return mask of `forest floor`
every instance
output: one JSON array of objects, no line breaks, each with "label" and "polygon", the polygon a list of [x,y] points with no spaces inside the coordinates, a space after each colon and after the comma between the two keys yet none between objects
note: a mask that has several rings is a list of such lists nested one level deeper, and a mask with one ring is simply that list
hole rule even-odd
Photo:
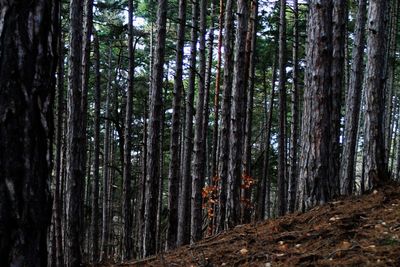
[{"label": "forest floor", "polygon": [[304,214],[297,213],[255,224],[241,225],[231,230],[209,238],[190,246],[185,246],[173,251],[158,255],[154,257],[138,261],[116,265],[125,267],[136,266],[200,266],[204,267],[219,266],[370,266],[400,266],[400,187],[392,185],[377,190],[361,197],[342,198],[328,204],[316,207]]}]

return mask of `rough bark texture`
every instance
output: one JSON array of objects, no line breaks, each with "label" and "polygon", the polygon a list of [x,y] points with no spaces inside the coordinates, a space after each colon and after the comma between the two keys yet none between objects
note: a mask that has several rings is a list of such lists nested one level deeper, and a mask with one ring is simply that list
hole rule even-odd
[{"label": "rough bark texture", "polygon": [[385,58],[385,49],[382,49],[382,44],[386,39],[386,34],[387,18],[385,17],[387,6],[386,1],[372,0],[369,2],[368,17],[367,62],[365,83],[366,105],[366,109],[364,125],[365,131],[365,143],[364,147],[365,151],[364,155],[365,159],[365,178],[373,187],[382,184],[388,177],[385,155],[384,125],[383,110],[383,98],[385,74],[384,68]]},{"label": "rough bark texture", "polygon": [[241,168],[243,148],[243,133],[244,111],[243,113],[244,97],[247,92],[247,86],[245,82],[246,78],[246,41],[248,26],[249,9],[247,0],[237,0],[237,27],[235,44],[233,85],[232,90],[231,119],[230,138],[228,170],[228,178],[226,212],[226,222],[229,228],[231,228],[238,224],[240,219],[240,195],[242,172]]},{"label": "rough bark texture", "polygon": [[329,173],[330,120],[330,106],[332,45],[332,1],[326,0],[310,0],[309,5],[308,38],[306,79],[306,87],[304,95],[304,107],[302,124],[301,143],[301,155],[299,165],[300,170],[297,197],[297,205],[299,210],[303,210],[308,209],[315,205],[324,203],[330,199],[332,194]]},{"label": "rough bark texture", "polygon": [[294,20],[293,33],[293,80],[291,96],[292,95],[291,111],[292,115],[290,145],[290,167],[288,180],[289,184],[288,195],[288,212],[294,212],[295,208],[296,195],[296,191],[298,172],[298,155],[299,121],[299,63],[299,17],[298,0],[294,0],[293,3]]},{"label": "rough bark texture", "polygon": [[51,150],[53,126],[52,119],[52,101],[55,89],[56,54],[58,39],[58,1],[49,1],[43,0],[32,3],[24,1],[2,1],[0,19],[0,169],[1,173],[0,186],[0,266],[46,266],[47,262],[46,237],[51,215],[51,205],[49,189],[51,166]]},{"label": "rough bark texture", "polygon": [[225,36],[223,44],[224,50],[224,68],[222,105],[221,112],[220,146],[218,174],[220,182],[219,210],[218,214],[217,223],[218,231],[221,231],[227,228],[225,223],[226,213],[226,205],[227,183],[228,170],[229,150],[230,113],[232,85],[233,59],[233,49],[232,45],[233,33],[233,0],[227,0],[225,11],[225,23],[224,30]]},{"label": "rough bark texture", "polygon": [[212,151],[211,155],[212,159],[211,166],[211,174],[213,178],[218,176],[218,169],[217,171],[218,165],[217,159],[218,147],[218,140],[219,118],[219,103],[221,72],[222,53],[223,31],[224,25],[223,27],[224,15],[224,1],[220,0],[219,23],[218,41],[217,60],[216,74],[215,83],[214,108],[214,118],[212,146]]},{"label": "rough bark texture", "polygon": [[286,209],[286,185],[285,187],[286,179],[286,109],[286,41],[286,0],[280,0],[280,12],[279,35],[279,118],[278,151],[278,189],[277,193],[278,197],[277,210],[279,216],[285,215]]},{"label": "rough bark texture", "polygon": [[192,20],[191,37],[190,60],[189,81],[186,98],[184,145],[183,163],[182,170],[182,180],[181,187],[182,191],[180,195],[178,214],[179,212],[178,231],[178,239],[177,244],[180,245],[188,244],[190,240],[190,217],[191,206],[190,202],[191,198],[191,189],[192,185],[191,178],[191,162],[193,150],[193,127],[194,97],[196,74],[196,59],[197,51],[198,29],[199,7],[198,0],[192,2]]},{"label": "rough bark texture", "polygon": [[331,71],[332,75],[331,103],[331,140],[329,158],[330,156],[329,169],[329,176],[332,182],[331,186],[333,192],[333,196],[338,196],[340,189],[339,175],[340,161],[340,146],[339,141],[340,137],[341,115],[341,109],[342,95],[344,83],[345,60],[345,51],[346,29],[348,15],[347,14],[347,0],[338,0],[333,2],[332,21],[333,25],[332,34],[332,43],[333,47],[332,54],[332,67]]},{"label": "rough bark texture", "polygon": [[170,150],[171,158],[168,177],[169,181],[168,188],[169,193],[168,196],[168,218],[167,241],[167,249],[172,249],[176,247],[178,227],[178,205],[179,187],[180,167],[179,142],[181,123],[180,119],[181,109],[181,101],[183,89],[183,82],[182,78],[183,72],[183,61],[185,38],[186,10],[187,4],[187,0],[179,0],[179,23],[177,31],[178,39],[176,46],[176,68],[174,80],[172,125],[171,130],[171,139]]},{"label": "rough bark texture", "polygon": [[123,240],[122,259],[127,260],[131,258],[133,250],[132,227],[131,200],[132,196],[131,189],[131,182],[132,178],[131,171],[131,144],[132,120],[134,76],[134,58],[133,35],[133,0],[128,0],[128,57],[129,58],[128,83],[126,105],[125,123],[124,132],[124,143],[123,176],[123,203],[122,207],[123,221]]},{"label": "rough bark texture", "polygon": [[346,101],[346,106],[343,148],[340,172],[340,193],[343,195],[348,195],[352,193],[355,179],[355,167],[357,140],[357,135],[359,127],[359,120],[364,72],[364,64],[365,34],[365,29],[367,5],[367,0],[359,0],[358,5],[358,10],[356,22],[354,45],[352,55],[352,59],[350,79]]},{"label": "rough bark texture", "polygon": [[199,241],[202,237],[202,189],[204,185],[205,167],[204,163],[206,159],[205,157],[204,142],[205,142],[203,128],[205,93],[206,56],[205,50],[206,40],[206,18],[207,8],[205,0],[200,0],[200,21],[199,56],[199,71],[198,92],[198,96],[196,106],[195,122],[199,122],[195,124],[194,145],[192,171],[192,184],[191,207],[191,224],[190,235],[191,237],[190,242]]},{"label": "rough bark texture", "polygon": [[95,69],[95,75],[94,96],[95,100],[94,113],[94,147],[93,164],[93,168],[92,203],[92,220],[91,224],[92,242],[92,257],[91,261],[94,263],[99,260],[99,192],[100,176],[99,172],[100,164],[100,107],[101,103],[100,76],[100,62],[99,41],[97,35],[94,40]]},{"label": "rough bark texture", "polygon": [[110,149],[110,111],[110,101],[112,85],[111,86],[112,76],[112,48],[110,43],[108,59],[109,60],[108,69],[108,80],[106,93],[105,114],[104,146],[103,153],[103,168],[102,199],[102,220],[101,251],[100,260],[107,259],[108,255],[107,256],[109,226],[108,221],[109,216],[108,211],[109,196],[108,191],[110,183],[109,167]]},{"label": "rough bark texture", "polygon": [[[249,75],[248,82],[247,100],[246,111],[246,117],[245,130],[243,160],[243,173],[249,176],[253,176],[252,169],[252,140],[253,108],[253,103],[255,84],[256,50],[257,27],[258,5],[258,0],[253,0],[251,3],[251,16],[249,25],[249,29],[247,34],[249,59],[248,66]],[[242,223],[249,223],[251,220],[251,206],[249,201],[251,200],[251,192],[252,188],[244,188],[242,193],[243,195],[244,202],[242,205]]]},{"label": "rough bark texture", "polygon": [[82,59],[82,18],[83,0],[71,0],[70,5],[70,38],[68,84],[68,103],[67,156],[67,181],[66,210],[67,214],[66,237],[66,255],[65,266],[79,266],[82,260],[81,251],[81,236],[83,232],[81,228],[81,223],[83,212],[82,210],[83,206],[82,197],[83,193],[84,171],[85,149],[83,145],[85,132],[83,128],[82,99],[83,98],[81,69]]},{"label": "rough bark texture", "polygon": [[148,256],[154,254],[156,251],[156,223],[158,192],[159,174],[160,138],[160,123],[162,115],[162,94],[163,72],[165,51],[166,29],[167,6],[168,2],[167,0],[158,0],[157,23],[157,38],[153,68],[152,84],[151,93],[148,136],[147,166],[146,187],[145,213],[144,246],[144,256]]}]

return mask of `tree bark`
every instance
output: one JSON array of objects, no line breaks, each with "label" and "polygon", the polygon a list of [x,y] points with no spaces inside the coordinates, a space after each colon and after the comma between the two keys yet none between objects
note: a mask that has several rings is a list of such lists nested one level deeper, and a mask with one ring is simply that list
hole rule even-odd
[{"label": "tree bark", "polygon": [[330,140],[331,140],[329,157],[329,177],[332,182],[330,186],[334,197],[338,195],[340,191],[339,171],[340,169],[340,141],[341,111],[342,94],[344,83],[345,57],[346,26],[348,17],[347,6],[347,0],[333,1],[332,21],[333,25],[332,40],[333,47],[332,56],[332,89],[331,96],[332,100],[331,113],[331,135]]},{"label": "tree bark", "polygon": [[95,100],[94,113],[94,148],[93,163],[93,167],[92,202],[92,220],[91,224],[92,242],[92,257],[91,262],[96,263],[99,259],[99,223],[98,225],[99,217],[99,191],[100,177],[99,173],[100,163],[100,110],[101,100],[100,65],[100,61],[99,42],[97,34],[94,40],[95,71],[95,75],[94,96]]},{"label": "tree bark", "polygon": [[304,97],[304,106],[301,137],[301,155],[299,163],[300,170],[297,197],[297,206],[298,210],[307,210],[313,206],[327,202],[331,199],[333,187],[331,187],[332,182],[329,176],[329,161],[331,105],[331,89],[332,35],[332,15],[333,1],[329,0],[310,0],[309,5],[308,42],[307,55],[306,86]]},{"label": "tree bark", "polygon": [[57,49],[59,29],[58,24],[58,17],[59,1],[42,1],[28,2],[5,1],[1,2],[0,29],[0,168],[1,173],[0,186],[0,266],[47,266],[47,255],[46,238],[51,216],[51,204],[49,187],[51,171],[51,160],[53,132],[52,111],[55,88],[55,72],[57,65]]},{"label": "tree bark", "polygon": [[365,178],[373,187],[378,186],[385,182],[388,178],[388,172],[385,158],[384,121],[383,114],[384,106],[383,98],[385,74],[384,68],[385,60],[385,49],[382,49],[382,42],[385,47],[387,38],[386,34],[387,20],[385,16],[387,7],[386,1],[371,0],[369,3],[368,16],[368,24],[367,59],[365,91],[366,93],[366,109],[364,125],[365,131],[365,142],[364,146],[365,154]]},{"label": "tree bark", "polygon": [[109,200],[108,196],[108,190],[110,182],[109,172],[109,168],[110,142],[110,105],[112,73],[112,47],[110,42],[108,61],[109,59],[108,70],[108,78],[106,94],[105,113],[105,123],[104,138],[103,161],[103,181],[102,188],[103,186],[102,197],[102,228],[101,245],[101,249],[100,262],[108,258],[107,250],[108,246],[109,226],[108,221],[108,204]]},{"label": "tree bark", "polygon": [[293,3],[294,20],[293,33],[293,70],[292,99],[291,108],[292,116],[290,144],[290,169],[289,174],[288,207],[288,211],[291,213],[295,211],[296,191],[298,171],[298,156],[299,122],[299,55],[299,15],[298,0],[294,0]]},{"label": "tree bark", "polygon": [[197,51],[198,29],[199,7],[198,0],[194,0],[192,6],[192,20],[191,37],[190,60],[189,81],[186,98],[185,125],[184,144],[184,148],[182,172],[182,184],[181,186],[182,192],[180,196],[178,214],[179,212],[178,231],[178,239],[177,244],[179,246],[190,243],[190,230],[191,194],[192,189],[191,178],[191,163],[193,148],[193,128],[194,98],[196,70],[196,59]]},{"label": "tree bark", "polygon": [[160,122],[162,114],[162,98],[163,72],[165,51],[166,31],[166,21],[168,0],[158,0],[157,23],[157,38],[153,68],[152,85],[151,91],[149,120],[147,162],[146,191],[145,209],[144,250],[144,256],[148,256],[154,254],[156,251],[156,226],[157,205],[158,197],[159,170],[160,140]]},{"label": "tree bark", "polygon": [[222,105],[221,112],[220,146],[218,174],[220,184],[219,209],[217,221],[217,227],[219,232],[227,228],[226,221],[226,214],[227,186],[229,151],[230,142],[229,144],[230,118],[230,113],[232,85],[233,61],[233,49],[232,45],[233,33],[233,0],[227,0],[225,11],[225,20],[224,30],[225,36],[223,44],[224,52],[224,68]]},{"label": "tree bark", "polygon": [[360,107],[361,103],[363,79],[364,75],[364,60],[365,38],[365,29],[367,6],[367,0],[359,0],[356,24],[354,46],[352,54],[352,59],[350,81],[346,101],[346,106],[343,148],[340,172],[340,191],[342,195],[350,195],[353,190],[355,179],[355,168],[356,158],[357,136],[359,128]]},{"label": "tree bark", "polygon": [[234,72],[232,92],[231,117],[231,126],[229,138],[230,140],[228,170],[228,187],[227,194],[226,217],[226,221],[229,228],[231,228],[238,224],[240,219],[240,195],[242,171],[241,169],[243,148],[243,124],[244,120],[243,107],[245,101],[244,96],[247,92],[247,87],[245,82],[246,78],[246,39],[248,27],[248,23],[249,11],[248,2],[244,0],[237,0],[237,16],[238,18],[235,45],[234,62]]},{"label": "tree bark", "polygon": [[83,99],[81,70],[82,58],[82,36],[83,0],[71,0],[70,5],[70,39],[68,85],[68,109],[67,158],[67,193],[66,206],[67,216],[66,239],[66,266],[79,266],[82,260],[81,249],[81,236],[83,233],[81,226],[83,202],[82,202],[84,175],[84,158],[85,151],[84,146],[85,140],[85,132],[83,128],[84,122],[84,118],[82,112],[82,97]]},{"label": "tree bark", "polygon": [[123,188],[123,227],[123,239],[122,260],[128,260],[132,257],[133,247],[132,232],[131,199],[132,195],[131,188],[131,182],[132,178],[131,173],[131,144],[132,120],[134,76],[134,58],[133,35],[133,0],[128,0],[128,55],[129,61],[127,97],[126,102],[126,111],[124,133],[124,149]]},{"label": "tree bark", "polygon": [[278,216],[284,215],[286,211],[286,205],[287,201],[286,194],[286,186],[285,188],[286,179],[286,120],[286,65],[286,0],[280,0],[280,12],[279,35],[279,113],[278,156],[278,193],[277,191],[278,197],[277,210]]},{"label": "tree bark", "polygon": [[191,237],[190,242],[196,242],[202,238],[202,187],[203,189],[205,171],[204,166],[205,156],[203,142],[205,142],[203,134],[204,105],[205,87],[206,59],[205,49],[206,39],[206,18],[207,8],[205,0],[200,0],[200,28],[199,51],[199,71],[198,92],[198,96],[196,106],[196,110],[195,121],[200,122],[195,124],[194,147],[193,159],[192,180],[191,212]]},{"label": "tree bark", "polygon": [[181,109],[181,100],[183,89],[183,82],[182,78],[183,74],[183,62],[185,38],[186,11],[187,1],[185,0],[179,0],[179,23],[177,31],[178,39],[176,46],[176,68],[174,80],[172,125],[171,130],[171,137],[170,150],[171,158],[168,177],[169,181],[168,188],[169,193],[168,198],[168,218],[167,241],[167,249],[173,249],[176,247],[178,227],[178,205],[179,187],[180,167],[179,142],[181,123],[180,119]]}]

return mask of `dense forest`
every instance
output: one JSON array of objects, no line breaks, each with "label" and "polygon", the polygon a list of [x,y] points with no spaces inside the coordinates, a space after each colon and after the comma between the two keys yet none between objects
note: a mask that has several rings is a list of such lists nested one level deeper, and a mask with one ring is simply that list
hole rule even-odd
[{"label": "dense forest", "polygon": [[298,211],[304,212],[342,196],[358,195],[400,179],[400,109],[398,32],[400,1],[394,0],[137,0],[9,0],[0,2],[0,266],[82,266],[87,264],[114,263],[143,258],[193,243],[241,225],[273,218]]}]

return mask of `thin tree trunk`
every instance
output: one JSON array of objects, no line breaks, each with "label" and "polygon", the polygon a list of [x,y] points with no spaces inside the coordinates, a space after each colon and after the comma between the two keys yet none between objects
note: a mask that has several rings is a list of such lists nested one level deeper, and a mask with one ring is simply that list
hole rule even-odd
[{"label": "thin tree trunk", "polygon": [[355,38],[352,59],[350,81],[347,94],[346,102],[346,106],[343,148],[340,172],[340,191],[342,195],[350,195],[353,190],[355,179],[355,175],[357,139],[357,135],[359,128],[360,107],[361,103],[362,91],[364,72],[364,64],[365,34],[365,29],[367,5],[367,0],[359,0],[357,17],[356,21]]},{"label": "thin tree trunk", "polygon": [[100,262],[108,258],[107,250],[109,241],[108,238],[109,233],[108,216],[108,193],[107,191],[109,187],[109,158],[110,150],[109,152],[110,144],[110,105],[112,73],[112,47],[110,42],[109,52],[108,77],[106,97],[105,114],[105,123],[104,138],[103,161],[103,180],[102,203],[102,228],[101,245],[101,249]]},{"label": "thin tree trunk", "polygon": [[290,164],[289,181],[288,204],[288,211],[291,213],[295,211],[296,191],[298,171],[298,149],[299,127],[299,60],[299,15],[298,0],[294,0],[293,3],[294,18],[293,35],[293,74],[292,95],[292,99],[291,108],[292,116],[290,144]]},{"label": "thin tree trunk", "polygon": [[218,174],[220,186],[219,209],[217,221],[217,227],[219,232],[227,228],[226,223],[226,214],[227,186],[229,151],[230,142],[229,144],[230,120],[230,113],[232,85],[233,61],[233,49],[232,45],[233,33],[233,0],[227,0],[225,11],[225,21],[224,30],[225,36],[223,44],[224,50],[224,66],[223,89],[223,101],[221,111],[221,115],[220,146]]},{"label": "thin tree trunk", "polygon": [[183,82],[182,78],[183,74],[183,61],[185,38],[186,11],[187,1],[185,0],[179,0],[179,23],[177,31],[178,39],[176,46],[176,68],[174,80],[173,107],[170,150],[171,158],[168,177],[169,181],[168,188],[168,218],[167,241],[167,249],[173,249],[176,247],[178,228],[178,204],[179,188],[180,166],[179,143],[181,123],[180,119],[181,111],[181,99],[183,91]]},{"label": "thin tree trunk", "polygon": [[242,172],[241,168],[243,147],[243,126],[244,116],[243,112],[244,96],[247,92],[246,79],[246,39],[248,27],[248,23],[249,11],[248,2],[244,0],[237,0],[237,16],[238,16],[234,56],[235,60],[234,67],[234,72],[232,92],[231,117],[231,126],[229,138],[230,140],[229,154],[228,171],[228,184],[226,210],[226,221],[229,228],[231,228],[238,224],[240,219],[240,192]]},{"label": "thin tree trunk", "polygon": [[95,83],[94,90],[95,88],[94,96],[95,100],[94,123],[94,151],[93,166],[94,170],[93,174],[92,205],[92,220],[91,224],[92,230],[92,257],[91,262],[96,263],[99,259],[99,223],[98,225],[99,217],[99,191],[100,177],[99,173],[100,163],[100,112],[101,100],[100,65],[100,61],[99,42],[97,34],[94,40],[95,71]]},{"label": "thin tree trunk", "polygon": [[332,22],[332,45],[333,43],[331,75],[332,76],[331,109],[331,134],[330,141],[331,139],[329,158],[329,171],[330,187],[333,198],[338,195],[340,191],[339,173],[340,165],[340,144],[339,146],[341,119],[341,110],[342,94],[344,83],[345,57],[346,26],[348,17],[347,12],[347,0],[339,0],[333,1]]},{"label": "thin tree trunk", "polygon": [[199,6],[198,0],[194,0],[192,4],[192,21],[191,38],[190,59],[189,82],[186,98],[185,126],[184,145],[182,180],[182,192],[180,195],[178,214],[179,221],[178,222],[178,239],[177,244],[179,246],[190,243],[190,229],[191,193],[192,189],[191,178],[191,163],[193,148],[193,128],[194,98],[196,67],[197,44],[198,36],[198,28]]},{"label": "thin tree trunk", "polygon": [[58,20],[59,1],[41,1],[29,2],[1,1],[0,32],[0,118],[0,170],[1,174],[0,185],[0,266],[47,266],[47,249],[46,242],[47,232],[51,217],[50,183],[51,169],[52,141],[53,137],[52,126],[53,98],[55,90],[55,73],[57,65],[56,59],[59,29]]},{"label": "thin tree trunk", "polygon": [[199,71],[198,94],[196,109],[195,121],[200,122],[195,124],[194,147],[193,159],[192,180],[191,211],[191,238],[190,242],[194,242],[199,241],[202,237],[202,190],[204,182],[205,168],[204,169],[205,154],[203,142],[205,142],[203,132],[204,107],[205,85],[206,61],[205,47],[206,41],[206,18],[207,8],[205,0],[200,0],[200,28],[199,51]]},{"label": "thin tree trunk", "polygon": [[[245,132],[244,147],[244,156],[243,173],[251,177],[253,174],[251,166],[252,164],[251,160],[252,152],[251,148],[252,146],[251,139],[252,141],[253,108],[253,104],[255,81],[255,70],[256,44],[257,32],[258,0],[253,0],[251,3],[251,16],[249,25],[248,38],[249,43],[248,44],[249,59],[248,68],[249,72],[248,89],[247,95],[246,116]],[[249,223],[251,219],[251,207],[250,203],[251,193],[252,187],[243,189],[243,197],[245,202],[242,204],[243,208],[242,210],[243,223]]]},{"label": "thin tree trunk", "polygon": [[65,266],[79,266],[82,260],[81,249],[81,236],[83,233],[81,228],[82,212],[82,203],[84,172],[83,166],[85,165],[84,158],[85,151],[83,143],[85,142],[84,138],[85,132],[83,129],[84,119],[82,112],[82,97],[83,99],[81,70],[82,58],[82,18],[83,0],[71,0],[70,5],[70,18],[71,22],[70,29],[69,71],[68,87],[68,129],[67,140],[68,138],[67,152],[68,156],[67,161],[67,205],[66,258]]},{"label": "thin tree trunk", "polygon": [[163,72],[165,51],[166,31],[166,21],[168,0],[158,0],[157,23],[157,40],[155,49],[150,104],[150,108],[148,136],[147,166],[146,187],[145,216],[144,243],[144,256],[148,256],[154,254],[156,251],[156,229],[154,226],[156,225],[156,221],[158,194],[159,172],[160,138],[160,122],[162,114],[162,94]]},{"label": "thin tree trunk", "polygon": [[126,105],[126,111],[124,133],[124,153],[123,183],[123,217],[123,239],[122,260],[127,260],[132,257],[133,247],[132,233],[131,200],[132,195],[131,188],[131,182],[132,178],[131,173],[131,142],[132,122],[134,75],[134,59],[133,36],[133,0],[129,0],[128,3],[128,54],[129,61],[128,82]]},{"label": "thin tree trunk", "polygon": [[224,25],[223,27],[224,17],[224,0],[220,0],[219,6],[220,10],[219,17],[219,26],[218,41],[217,60],[216,75],[215,84],[214,107],[214,122],[213,129],[212,150],[212,154],[211,173],[212,177],[218,177],[218,169],[217,171],[218,164],[217,160],[218,144],[218,139],[219,117],[219,101],[220,87],[221,73],[222,51],[223,33]]},{"label": "thin tree trunk", "polygon": [[286,120],[286,65],[286,0],[280,0],[280,12],[279,35],[279,119],[278,152],[278,196],[277,211],[279,216],[285,215],[287,201],[286,194],[286,186],[285,188],[286,179]]}]

